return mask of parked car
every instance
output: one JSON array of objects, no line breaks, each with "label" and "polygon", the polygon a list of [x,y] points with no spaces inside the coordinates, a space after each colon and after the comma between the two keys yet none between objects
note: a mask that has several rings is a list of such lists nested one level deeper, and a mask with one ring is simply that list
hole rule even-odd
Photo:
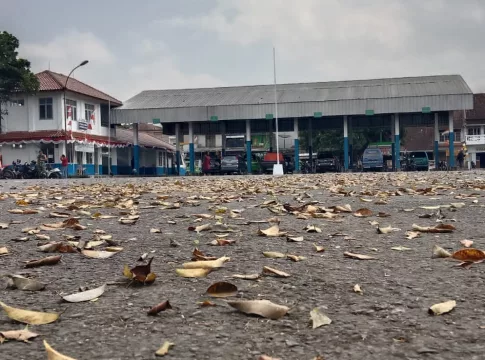
[{"label": "parked car", "polygon": [[221,164],[219,159],[215,157],[211,156],[210,163],[209,171],[206,173],[216,175],[214,174],[219,174],[221,170]]},{"label": "parked car", "polygon": [[410,152],[409,156],[412,160],[417,171],[428,171],[429,169],[429,159],[426,152],[422,151],[413,151],[415,152]]},{"label": "parked car", "polygon": [[[254,174],[261,174],[262,170],[261,169],[260,158],[254,154],[252,154],[251,167],[251,173]],[[247,173],[247,158],[246,154],[243,154],[242,160],[242,167],[241,172],[243,173]]]},{"label": "parked car", "polygon": [[239,174],[244,171],[243,170],[243,163],[239,155],[227,155],[222,158],[220,170],[221,174],[232,174],[236,173]]},{"label": "parked car", "polygon": [[[277,153],[271,152],[269,152],[264,155],[263,161],[262,159],[261,164],[261,171],[264,173],[272,173],[274,165],[277,164]],[[279,155],[279,163],[283,165],[283,172],[285,173],[292,172],[292,166],[290,161],[284,157],[282,153],[278,153]]]},{"label": "parked car", "polygon": [[320,152],[317,154],[316,165],[316,172],[321,173],[328,171],[340,172],[341,170],[341,164],[339,158],[335,156],[332,152]]},{"label": "parked car", "polygon": [[363,171],[383,171],[384,167],[384,163],[382,151],[378,148],[367,148],[364,152],[362,158],[362,165]]}]

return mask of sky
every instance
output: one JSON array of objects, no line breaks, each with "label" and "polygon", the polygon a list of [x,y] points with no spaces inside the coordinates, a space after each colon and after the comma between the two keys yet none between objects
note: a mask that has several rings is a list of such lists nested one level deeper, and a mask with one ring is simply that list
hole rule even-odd
[{"label": "sky", "polygon": [[203,0],[146,0],[138,2],[125,0],[42,1],[34,0],[0,0],[0,29],[14,34],[20,41],[19,55],[31,61],[33,72],[39,72],[47,69],[66,74],[84,59],[90,63],[74,72],[74,77],[124,101],[144,90],[268,84],[273,82],[273,46],[276,50],[277,83],[329,81],[448,74],[461,74],[474,92],[485,92],[485,46],[482,37],[485,32],[485,1],[481,0]]}]

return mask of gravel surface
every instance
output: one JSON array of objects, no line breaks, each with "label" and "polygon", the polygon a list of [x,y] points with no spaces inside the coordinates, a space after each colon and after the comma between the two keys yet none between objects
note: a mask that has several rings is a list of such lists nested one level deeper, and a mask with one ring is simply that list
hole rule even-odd
[{"label": "gravel surface", "polygon": [[[0,231],[0,247],[7,247],[9,254],[0,257],[0,273],[30,276],[48,285],[44,291],[29,292],[1,287],[0,300],[10,306],[23,309],[62,313],[56,322],[28,327],[40,335],[29,342],[7,341],[0,345],[0,359],[47,359],[42,339],[64,355],[77,359],[156,359],[155,351],[166,341],[174,342],[165,359],[257,359],[263,354],[280,359],[485,359],[484,263],[460,268],[453,259],[431,258],[433,246],[438,245],[452,253],[462,248],[461,239],[473,240],[472,248],[485,249],[483,222],[485,175],[479,172],[291,175],[276,178],[263,176],[144,179],[94,179],[62,181],[13,181],[0,183],[0,222],[10,225]],[[63,253],[61,262],[52,266],[23,268],[26,261],[54,255],[40,252],[36,245],[47,242],[21,232],[23,228],[61,222],[66,218],[50,218],[51,212],[64,212],[79,219],[85,230],[62,229],[39,232],[50,236],[50,241],[66,241],[64,235],[79,235],[82,240],[92,240],[96,229],[103,230],[124,249],[108,259],[91,259],[79,253]],[[244,314],[227,305],[226,300],[265,299],[291,308],[285,316],[276,320]],[[207,256],[231,258],[224,266],[202,278],[182,278],[175,271],[190,261],[195,246]],[[306,205],[300,215],[283,211],[284,203],[297,207],[311,203],[318,208],[349,204],[353,212],[364,207],[372,210],[372,217],[358,217],[350,213],[340,213],[332,219],[310,217]],[[209,246],[218,233],[189,231],[188,227],[217,223],[215,218],[197,221],[194,214],[217,215],[234,230],[225,239],[237,240],[233,245]],[[137,260],[145,253],[154,258],[150,268],[158,277],[152,285],[135,284],[123,276],[124,265],[131,267],[145,263]],[[274,223],[246,223],[270,219],[278,216],[280,231],[304,237],[303,242],[288,242],[286,237],[258,237],[258,230],[270,228]],[[108,289],[95,301],[68,303],[62,300],[63,296],[106,284]],[[239,289],[237,296],[225,299],[208,297],[207,287],[218,281],[229,281]],[[414,224],[431,227],[438,225],[438,220],[457,228],[452,233],[423,233],[410,241],[405,234]],[[236,279],[231,275],[261,273],[264,265],[289,273],[290,277],[261,276],[258,280]],[[309,312],[317,306],[332,320],[331,324],[312,329]],[[457,307],[449,313],[438,316],[428,315],[429,306],[454,299]],[[0,314],[0,331],[23,329],[25,325],[10,319],[3,310]],[[306,257],[297,263],[285,258],[272,259],[262,256],[265,250]],[[173,307],[154,316],[146,315],[149,308],[168,299]],[[119,224],[121,213],[140,214],[134,225]],[[380,235],[370,221],[400,229]],[[344,256],[344,252],[371,255],[376,260],[359,260]],[[25,215],[10,213],[8,209],[40,209],[38,214]],[[109,219],[92,218],[86,212],[117,216]],[[316,225],[322,233],[306,233],[306,225]],[[203,300],[209,300],[218,306],[200,307]],[[363,294],[353,292],[356,284],[360,284]],[[21,198],[29,203],[25,207],[16,204]],[[11,240],[24,236],[30,240],[20,242]],[[437,205],[445,219],[437,219]],[[405,251],[391,250],[397,246],[409,248]],[[317,253],[314,243],[326,249]],[[149,229],[160,229],[162,233],[153,233]],[[380,211],[389,217],[376,217]],[[428,213],[431,218],[419,218]]]}]

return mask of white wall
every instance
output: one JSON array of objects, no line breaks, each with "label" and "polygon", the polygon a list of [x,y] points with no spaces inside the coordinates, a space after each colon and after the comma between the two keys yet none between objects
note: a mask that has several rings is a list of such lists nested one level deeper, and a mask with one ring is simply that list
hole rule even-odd
[{"label": "white wall", "polygon": [[0,151],[2,155],[3,161],[3,166],[8,165],[20,158],[23,164],[25,162],[29,162],[33,160],[37,160],[38,151],[40,150],[40,146],[37,144],[23,144],[21,149],[17,144],[15,148],[11,145],[4,145],[0,147]]}]

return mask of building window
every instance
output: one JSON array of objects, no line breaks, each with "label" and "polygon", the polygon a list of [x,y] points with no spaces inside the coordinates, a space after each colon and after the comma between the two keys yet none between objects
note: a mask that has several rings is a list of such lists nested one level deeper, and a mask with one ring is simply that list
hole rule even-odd
[{"label": "building window", "polygon": [[53,99],[51,98],[40,98],[39,101],[39,118],[42,120],[49,120],[53,119]]},{"label": "building window", "polygon": [[480,135],[480,127],[468,127],[467,129],[468,135]]},{"label": "building window", "polygon": [[66,99],[66,109],[67,118],[69,118],[69,107],[71,110],[71,114],[70,119],[73,120],[77,120],[77,102],[73,100]]},{"label": "building window", "polygon": [[10,100],[10,105],[13,106],[24,106],[24,99],[14,99]]},{"label": "building window", "polygon": [[109,112],[109,106],[104,104],[101,104],[100,110],[101,114],[101,126],[104,127],[109,127],[110,123]]},{"label": "building window", "polygon": [[94,114],[95,110],[95,106],[91,104],[85,104],[85,118],[87,122],[91,121],[91,116]]},{"label": "building window", "polygon": [[212,148],[216,147],[216,139],[215,135],[206,135],[206,147],[208,148]]},{"label": "building window", "polygon": [[[455,130],[454,135],[454,142],[461,142],[461,131],[459,130]],[[444,135],[440,134],[440,142],[448,142],[449,140],[449,134]]]},{"label": "building window", "polygon": [[86,164],[94,164],[94,153],[86,152]]}]

